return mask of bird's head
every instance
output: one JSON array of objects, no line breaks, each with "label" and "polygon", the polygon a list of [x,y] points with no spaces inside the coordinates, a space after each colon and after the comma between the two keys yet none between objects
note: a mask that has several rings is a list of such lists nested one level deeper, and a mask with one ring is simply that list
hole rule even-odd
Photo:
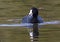
[{"label": "bird's head", "polygon": [[33,6],[30,10],[29,15],[35,17],[39,16],[38,15],[38,9],[34,7]]}]

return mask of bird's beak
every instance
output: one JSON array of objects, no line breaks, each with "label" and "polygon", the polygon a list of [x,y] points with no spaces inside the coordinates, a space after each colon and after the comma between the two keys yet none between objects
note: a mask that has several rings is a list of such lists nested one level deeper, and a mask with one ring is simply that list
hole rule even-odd
[{"label": "bird's beak", "polygon": [[33,15],[32,10],[30,10],[29,15],[32,16]]}]

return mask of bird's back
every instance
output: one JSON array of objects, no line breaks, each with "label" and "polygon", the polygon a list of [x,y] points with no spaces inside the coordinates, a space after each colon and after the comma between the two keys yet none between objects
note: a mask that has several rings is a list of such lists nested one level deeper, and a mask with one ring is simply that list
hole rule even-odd
[{"label": "bird's back", "polygon": [[[31,16],[25,16],[24,18],[23,16],[22,23],[31,23],[31,19],[34,17]],[[38,23],[42,23],[43,22],[43,18],[42,20],[41,16],[39,16],[37,17]],[[36,19],[35,22],[37,22]]]}]

